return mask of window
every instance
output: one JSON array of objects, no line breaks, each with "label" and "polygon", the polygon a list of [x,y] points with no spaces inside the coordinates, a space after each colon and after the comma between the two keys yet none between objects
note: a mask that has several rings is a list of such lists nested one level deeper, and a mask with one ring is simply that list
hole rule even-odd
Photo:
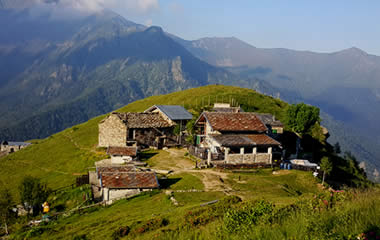
[{"label": "window", "polygon": [[135,137],[135,130],[129,129],[128,132],[128,139],[134,139]]},{"label": "window", "polygon": [[267,153],[268,151],[267,147],[258,147],[257,149],[257,153]]}]

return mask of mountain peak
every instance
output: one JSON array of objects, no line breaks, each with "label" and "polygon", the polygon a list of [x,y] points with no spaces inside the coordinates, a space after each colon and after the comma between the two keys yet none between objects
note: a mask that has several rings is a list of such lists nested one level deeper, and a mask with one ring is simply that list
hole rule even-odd
[{"label": "mountain peak", "polygon": [[145,31],[145,32],[156,33],[164,33],[164,32],[162,28],[158,26],[150,26],[152,27],[148,27]]},{"label": "mountain peak", "polygon": [[361,49],[360,49],[356,47],[350,47],[352,48],[345,49],[337,53],[339,53],[348,54],[352,56],[357,56],[368,55],[368,53],[367,53]]}]

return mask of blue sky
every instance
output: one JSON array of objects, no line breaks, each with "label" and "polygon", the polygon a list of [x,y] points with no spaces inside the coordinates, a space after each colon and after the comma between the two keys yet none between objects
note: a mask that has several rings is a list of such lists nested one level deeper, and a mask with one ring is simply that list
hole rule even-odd
[{"label": "blue sky", "polygon": [[135,11],[121,7],[114,7],[113,9],[130,20],[145,24],[151,24],[163,27],[168,32],[189,40],[205,37],[228,37],[233,36],[249,43],[254,46],[262,48],[271,48],[276,47],[323,52],[332,52],[355,46],[371,54],[380,55],[380,1],[371,0],[321,0],[317,1],[309,0],[276,0],[264,0],[260,1],[250,0],[202,0],[134,0],[148,6],[141,11]]}]

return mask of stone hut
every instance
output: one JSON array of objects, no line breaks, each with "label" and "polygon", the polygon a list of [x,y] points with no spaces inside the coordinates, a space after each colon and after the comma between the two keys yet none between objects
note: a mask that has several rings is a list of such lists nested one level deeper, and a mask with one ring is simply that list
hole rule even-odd
[{"label": "stone hut", "polygon": [[100,172],[100,184],[102,191],[103,201],[110,202],[110,201],[132,196],[144,191],[150,191],[154,189],[159,188],[159,184],[155,172],[141,172],[133,171],[131,172]]},{"label": "stone hut", "polygon": [[15,152],[27,147],[30,145],[31,145],[31,143],[23,142],[14,142],[2,141],[0,144],[0,152],[6,153],[7,154]]},{"label": "stone hut", "polygon": [[214,103],[214,106],[212,110],[214,112],[228,112],[233,113],[242,112],[244,111],[240,108],[242,107],[230,107],[232,106],[228,103]]},{"label": "stone hut", "polygon": [[119,164],[130,163],[130,162],[138,160],[137,155],[137,147],[114,147],[110,146],[107,150],[107,154],[111,156],[111,164]]},{"label": "stone hut", "polygon": [[99,123],[99,147],[121,147],[132,146],[147,147],[151,146],[159,148],[163,147],[171,141],[175,141],[175,137],[173,135],[173,128],[175,125],[164,118],[158,113],[121,113],[113,112]]}]

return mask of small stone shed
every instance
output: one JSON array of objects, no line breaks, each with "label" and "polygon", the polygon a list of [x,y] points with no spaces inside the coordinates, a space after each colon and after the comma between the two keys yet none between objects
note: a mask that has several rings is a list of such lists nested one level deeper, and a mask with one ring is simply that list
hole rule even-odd
[{"label": "small stone shed", "polygon": [[0,152],[6,152],[7,154],[15,152],[27,147],[31,145],[31,143],[23,142],[14,142],[2,141],[0,144]]},{"label": "small stone shed", "polygon": [[242,107],[230,107],[232,106],[228,103],[214,103],[214,106],[212,110],[214,112],[228,112],[233,113],[242,112],[244,111],[240,108]]},{"label": "small stone shed", "polygon": [[163,117],[158,113],[123,113],[113,112],[99,123],[99,147],[121,147],[132,146],[147,147],[151,146],[161,148],[171,141],[175,141],[175,137],[173,135],[173,128],[175,125]]},{"label": "small stone shed", "polygon": [[111,156],[111,163],[114,164],[119,164],[130,163],[130,162],[138,160],[137,151],[137,147],[117,147],[110,146],[107,150],[107,154]]},{"label": "small stone shed", "polygon": [[103,201],[107,201],[107,202],[131,196],[138,194],[143,191],[150,191],[154,189],[159,188],[159,184],[155,172],[135,172],[100,172],[100,185],[102,189]]}]

